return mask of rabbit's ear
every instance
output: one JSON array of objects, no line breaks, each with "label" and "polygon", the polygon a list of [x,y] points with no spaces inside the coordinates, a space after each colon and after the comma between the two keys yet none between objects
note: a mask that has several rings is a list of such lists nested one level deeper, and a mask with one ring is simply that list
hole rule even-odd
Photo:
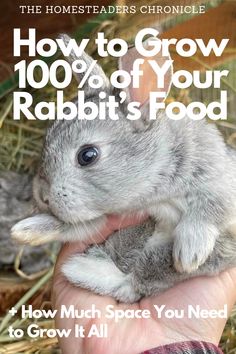
[{"label": "rabbit's ear", "polygon": [[[162,92],[163,96],[156,99],[156,102],[163,102],[168,95],[171,86],[173,70],[172,62],[170,55],[166,56],[163,56],[161,51],[154,56],[150,57],[144,57],[137,51],[135,47],[131,47],[128,51],[124,56],[120,58],[119,63],[119,69],[124,70],[131,74],[133,69],[133,65],[136,59],[141,59],[141,64],[139,64],[140,75],[139,80],[139,87],[134,89],[132,79],[131,84],[127,87],[126,92],[130,101],[137,101],[141,104],[140,108],[142,115],[140,119],[138,119],[143,121],[138,123],[145,126],[149,125],[149,96],[151,92]],[[150,50],[154,48],[150,41],[161,41],[155,37],[151,37],[144,42],[143,45],[146,50]],[[153,67],[157,70],[158,67],[164,75],[157,75],[153,68]],[[135,125],[139,121],[133,121]]]},{"label": "rabbit's ear", "polygon": [[[102,80],[102,84],[99,88],[99,90],[104,90],[109,87],[109,81],[107,77],[101,67],[96,63],[94,59],[84,52],[78,57],[75,52],[71,49],[70,55],[66,58],[68,62],[72,65],[74,65],[73,72],[76,78],[79,83],[84,79],[87,72],[89,72],[89,74],[82,86],[81,89],[84,89],[85,95],[89,95],[93,91],[98,89],[92,88],[89,84],[89,80],[93,75],[94,81],[98,80]],[[70,41],[76,42],[75,39],[71,39],[67,34],[61,34],[58,38],[62,40],[67,48]],[[79,62],[74,62],[77,61]]]}]

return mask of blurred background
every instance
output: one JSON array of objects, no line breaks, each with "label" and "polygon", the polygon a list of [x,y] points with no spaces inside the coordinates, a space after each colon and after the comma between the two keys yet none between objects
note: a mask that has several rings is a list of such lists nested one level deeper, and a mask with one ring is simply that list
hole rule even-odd
[{"label": "blurred background", "polygon": [[[36,308],[50,308],[50,282],[59,245],[53,244],[37,247],[19,247],[11,242],[9,230],[14,223],[32,213],[34,208],[32,200],[31,183],[39,159],[47,122],[39,121],[29,121],[23,118],[19,121],[13,121],[13,91],[18,91],[18,78],[14,71],[14,64],[23,59],[30,61],[26,51],[21,58],[13,58],[13,28],[21,28],[23,35],[27,36],[29,27],[37,28],[37,40],[47,37],[54,38],[60,33],[66,32],[79,41],[83,38],[95,38],[98,31],[103,31],[108,39],[119,37],[131,43],[139,29],[146,27],[153,27],[159,29],[162,38],[202,38],[206,43],[211,38],[215,38],[218,44],[222,38],[230,38],[228,46],[221,57],[214,56],[204,57],[198,52],[191,58],[181,58],[172,50],[171,55],[174,60],[174,70],[201,70],[203,78],[205,70],[226,69],[230,71],[229,77],[223,79],[221,88],[228,91],[228,120],[216,122],[228,144],[236,147],[236,0],[186,0],[132,1],[126,0],[114,1],[104,0],[99,2],[99,6],[115,5],[126,6],[136,5],[137,10],[135,14],[113,14],[105,13],[97,15],[93,14],[20,14],[19,5],[38,5],[36,0],[2,0],[0,4],[1,22],[0,51],[1,55],[0,60],[0,353],[60,353],[56,339],[45,338],[38,340],[33,340],[27,337],[19,340],[9,340],[7,329],[10,324],[23,328],[27,326],[27,320],[23,321],[18,318],[9,316],[8,311],[14,304],[18,309],[22,304],[29,303]],[[192,101],[200,101],[206,104],[218,99],[220,91],[213,88],[202,90],[192,87],[181,90],[172,89],[168,101],[180,101],[186,104]],[[148,4],[150,6],[205,5],[207,11],[203,14],[141,14],[138,10],[140,6]],[[226,354],[236,354],[236,312],[234,309],[223,334],[221,345]],[[34,104],[41,101],[56,101],[56,90],[50,83],[43,89],[39,90],[28,87],[27,89],[33,96]],[[115,58],[98,58],[93,41],[89,42],[89,54],[98,60],[108,75],[118,66]],[[40,5],[93,5],[90,1],[55,0],[50,3],[46,0],[41,0]],[[64,92],[66,101],[71,99],[77,94],[77,86],[74,81]],[[45,319],[36,322],[43,328],[53,328],[53,322]],[[36,72],[36,77],[40,78],[40,72]]]}]

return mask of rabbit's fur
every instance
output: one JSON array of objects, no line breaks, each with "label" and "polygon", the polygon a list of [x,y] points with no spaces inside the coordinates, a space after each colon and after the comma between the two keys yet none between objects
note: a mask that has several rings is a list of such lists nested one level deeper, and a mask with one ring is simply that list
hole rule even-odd
[{"label": "rabbit's fur", "polygon": [[20,220],[32,214],[33,210],[32,189],[32,178],[30,175],[20,174],[10,171],[0,171],[0,269],[10,269],[14,268],[14,263],[17,256],[22,250],[22,255],[20,258],[20,269],[25,273],[30,274],[35,273],[47,268],[51,265],[49,254],[52,245],[46,244],[39,247],[24,246],[23,248],[12,241],[10,234],[11,227]]},{"label": "rabbit's fur", "polygon": [[[83,240],[98,231],[106,221],[106,214],[134,212],[148,213],[151,219],[144,224],[115,232],[104,244],[90,247],[84,254],[78,254],[69,259],[63,267],[63,272],[72,283],[95,291],[100,294],[111,295],[120,301],[131,302],[164,290],[183,280],[200,274],[209,275],[215,274],[228,267],[236,265],[236,152],[227,146],[215,126],[204,121],[193,121],[187,117],[179,121],[170,120],[161,112],[152,123],[147,119],[148,105],[143,99],[141,108],[142,116],[139,121],[128,121],[125,117],[128,109],[125,102],[118,111],[119,120],[86,120],[56,121],[47,131],[39,172],[34,181],[34,196],[43,213],[16,224],[12,231],[14,238],[21,242],[35,244],[53,240],[70,241]],[[77,155],[80,146],[95,144],[100,150],[100,159],[91,166],[84,167],[78,166]],[[102,90],[111,95],[115,92],[110,86],[101,68],[97,65],[94,72],[104,77],[104,86]],[[99,100],[97,91],[85,86],[86,99],[98,104]],[[130,88],[126,93],[135,101],[135,93]],[[142,86],[145,91],[145,80],[151,80],[144,73]],[[85,54],[82,58],[89,64],[92,59]],[[129,54],[124,59],[123,68],[125,69]],[[68,43],[68,37],[64,36],[64,40]],[[132,60],[136,57],[132,51]],[[77,59],[72,56],[71,61]],[[144,96],[149,92],[142,92]]]}]

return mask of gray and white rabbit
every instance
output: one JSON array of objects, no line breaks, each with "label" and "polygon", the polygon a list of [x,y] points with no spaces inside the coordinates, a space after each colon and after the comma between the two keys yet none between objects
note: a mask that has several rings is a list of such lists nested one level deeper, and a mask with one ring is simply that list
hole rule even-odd
[{"label": "gray and white rabbit", "polygon": [[[56,121],[47,131],[39,172],[34,180],[34,197],[42,213],[19,222],[12,228],[12,235],[17,241],[36,245],[53,240],[68,241],[84,240],[99,230],[106,221],[106,215],[115,213],[120,214],[133,212],[148,213],[150,219],[142,225],[117,231],[104,244],[91,246],[84,254],[75,254],[64,265],[62,271],[71,282],[104,295],[111,295],[120,301],[131,302],[164,290],[185,279],[200,275],[212,275],[236,264],[236,152],[226,145],[221,135],[213,124],[208,124],[205,120],[193,121],[187,117],[179,121],[170,120],[162,111],[152,123],[148,118],[148,97],[151,90],[157,91],[155,74],[151,75],[145,60],[140,89],[127,88],[127,94],[130,100],[140,102],[142,117],[137,121],[130,121],[126,119],[128,100],[119,107],[119,120],[80,120],[76,118],[72,120]],[[120,61],[120,67],[130,72],[134,60],[140,56],[134,47]],[[91,75],[100,75],[103,79],[103,90],[109,95],[119,94],[113,89],[100,66],[96,65]],[[90,88],[86,83],[84,87],[86,100],[99,104],[98,90]],[[165,77],[165,91],[167,92],[171,82],[171,70]],[[154,58],[160,66],[168,58],[158,55]],[[90,66],[92,59],[84,53],[81,58]],[[72,62],[77,59],[73,54],[68,60]],[[70,37],[63,35],[66,45]],[[78,74],[78,80],[82,80],[83,74]]]}]

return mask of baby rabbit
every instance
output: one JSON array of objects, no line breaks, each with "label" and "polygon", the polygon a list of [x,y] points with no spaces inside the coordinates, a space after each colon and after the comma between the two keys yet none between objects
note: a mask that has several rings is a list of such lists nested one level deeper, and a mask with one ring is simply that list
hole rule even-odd
[{"label": "baby rabbit", "polygon": [[[187,117],[179,121],[172,120],[159,112],[155,120],[148,120],[149,106],[148,98],[150,91],[168,91],[171,83],[171,69],[165,76],[164,89],[157,89],[156,77],[147,64],[147,58],[143,58],[145,62],[142,66],[143,73],[139,90],[129,87],[126,91],[128,99],[118,109],[119,120],[80,120],[76,118],[72,120],[57,121],[47,130],[39,171],[34,180],[34,196],[38,206],[42,213],[19,222],[12,228],[12,236],[19,242],[35,245],[54,240],[67,241],[82,241],[99,230],[106,221],[106,215],[117,213],[143,212],[150,214],[150,219],[142,225],[115,232],[104,244],[91,246],[84,254],[76,254],[65,263],[62,270],[66,277],[73,283],[104,295],[111,295],[120,301],[133,302],[141,298],[164,290],[185,279],[200,275],[212,275],[236,264],[236,151],[227,147],[215,126],[203,120],[193,121]],[[119,61],[120,68],[130,72],[135,59],[142,56],[133,48]],[[96,65],[90,75],[99,74],[103,79],[102,91],[109,95],[118,95],[119,91],[112,88],[101,67]],[[140,101],[141,118],[137,121],[126,120],[128,101]],[[99,104],[98,90],[90,88],[86,83],[84,87],[86,100]],[[159,55],[154,58],[160,66],[169,58]],[[86,54],[81,57],[89,67],[93,60]],[[69,40],[69,36],[63,35],[63,39],[66,45]],[[71,63],[78,58],[73,54],[69,59]],[[79,82],[83,77],[83,73],[78,75]]]}]

